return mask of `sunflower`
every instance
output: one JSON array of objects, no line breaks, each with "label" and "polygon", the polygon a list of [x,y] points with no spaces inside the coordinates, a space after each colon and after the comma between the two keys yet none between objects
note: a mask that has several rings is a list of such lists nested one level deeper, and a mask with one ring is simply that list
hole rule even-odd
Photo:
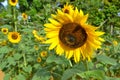
[{"label": "sunflower", "polygon": [[8,28],[3,28],[0,30],[4,33],[2,34],[7,34],[8,32]]},{"label": "sunflower", "polygon": [[37,59],[37,63],[38,61],[40,63],[42,60],[39,56]]},{"label": "sunflower", "polygon": [[9,4],[12,6],[16,6],[18,2],[18,0],[9,0]]},{"label": "sunflower", "polygon": [[21,37],[19,33],[17,32],[9,32],[8,34],[8,38],[11,43],[19,43],[21,39]]},{"label": "sunflower", "polygon": [[47,51],[44,51],[40,52],[41,57],[46,57],[47,55]]},{"label": "sunflower", "polygon": [[117,46],[118,44],[119,43],[115,40],[112,41],[114,42],[112,42],[114,46]]},{"label": "sunflower", "polygon": [[64,13],[68,13],[69,15],[70,11],[74,8],[73,6],[68,4],[67,2],[65,6],[64,4],[64,8],[63,6],[62,10]]},{"label": "sunflower", "polygon": [[61,55],[65,54],[65,57],[68,59],[73,58],[76,63],[80,61],[81,60],[86,60],[90,61],[93,55],[94,51],[101,47],[101,42],[105,41],[100,36],[104,34],[104,32],[96,31],[98,28],[99,27],[95,27],[86,23],[88,16],[88,14],[84,15],[83,11],[81,9],[79,12],[77,8],[74,10],[69,11],[72,13],[68,14],[67,14],[62,11],[58,9],[56,15],[54,14],[52,14],[52,18],[49,18],[50,23],[48,23],[44,24],[45,28],[44,29],[46,33],[46,37],[48,38],[46,41],[47,44],[50,44],[49,49],[50,50],[54,49],[55,47],[56,53],[56,54]]},{"label": "sunflower", "polygon": [[0,42],[0,45],[4,46],[7,45],[7,41],[5,40],[4,40]]},{"label": "sunflower", "polygon": [[32,32],[35,38],[39,41],[44,42],[45,40],[43,37],[38,35],[36,30],[33,30]]},{"label": "sunflower", "polygon": [[34,49],[37,50],[39,50],[39,46],[35,45],[34,44]]},{"label": "sunflower", "polygon": [[27,20],[28,17],[26,13],[22,13],[22,16],[23,20]]}]

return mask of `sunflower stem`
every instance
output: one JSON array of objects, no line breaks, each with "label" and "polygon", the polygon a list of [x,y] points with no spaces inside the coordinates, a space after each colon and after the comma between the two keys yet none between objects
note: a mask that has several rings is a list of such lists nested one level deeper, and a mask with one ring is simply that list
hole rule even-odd
[{"label": "sunflower stem", "polygon": [[89,71],[88,62],[89,61],[85,60],[84,63],[86,70],[87,71]]},{"label": "sunflower stem", "polygon": [[69,63],[72,68],[72,63],[69,59]]},{"label": "sunflower stem", "polygon": [[15,11],[15,7],[12,7],[12,11],[13,19],[13,27],[15,32],[17,32],[16,21],[16,16]]},{"label": "sunflower stem", "polygon": [[25,54],[24,52],[23,55],[24,65],[26,68],[27,64]]}]

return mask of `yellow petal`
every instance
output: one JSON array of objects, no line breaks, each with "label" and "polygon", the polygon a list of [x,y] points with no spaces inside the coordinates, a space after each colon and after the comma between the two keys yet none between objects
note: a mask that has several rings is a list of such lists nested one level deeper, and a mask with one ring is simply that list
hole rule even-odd
[{"label": "yellow petal", "polygon": [[76,8],[74,12],[73,18],[75,21],[77,16],[78,18],[78,9]]},{"label": "yellow petal", "polygon": [[102,42],[106,41],[104,39],[99,37],[98,40],[102,41]]},{"label": "yellow petal", "polygon": [[50,38],[57,37],[59,35],[59,31],[49,31],[51,32],[47,32],[46,36],[48,37],[46,38]]},{"label": "yellow petal", "polygon": [[68,52],[70,53],[69,54],[68,59],[70,59],[73,55],[73,50],[72,50]]},{"label": "yellow petal", "polygon": [[65,14],[65,15],[69,20],[69,22],[73,22],[73,21],[72,17],[68,14]]},{"label": "yellow petal", "polygon": [[56,47],[58,44],[59,43],[58,40],[56,40],[53,42],[52,43],[49,48],[49,50],[50,50]]},{"label": "yellow petal", "polygon": [[56,37],[46,40],[45,44],[46,43],[51,43],[57,41],[58,39],[59,38]]},{"label": "yellow petal", "polygon": [[81,16],[80,24],[85,24],[88,18],[88,14],[86,15],[82,17]]},{"label": "yellow petal", "polygon": [[61,26],[61,24],[55,20],[51,18],[47,19],[54,25],[58,27],[59,26]]},{"label": "yellow petal", "polygon": [[56,48],[56,52],[57,54],[62,55],[64,53],[64,49],[62,48],[60,44],[58,44]]},{"label": "yellow petal", "polygon": [[100,36],[106,33],[104,32],[95,32],[95,35]]},{"label": "yellow petal", "polygon": [[80,10],[80,15],[81,17],[85,15],[84,14],[82,10]]},{"label": "yellow petal", "polygon": [[80,61],[80,55],[81,57],[79,48],[77,49],[75,49],[74,52],[74,59],[76,63]]},{"label": "yellow petal", "polygon": [[56,26],[50,23],[47,23],[43,25],[46,27],[49,28],[58,28]]}]

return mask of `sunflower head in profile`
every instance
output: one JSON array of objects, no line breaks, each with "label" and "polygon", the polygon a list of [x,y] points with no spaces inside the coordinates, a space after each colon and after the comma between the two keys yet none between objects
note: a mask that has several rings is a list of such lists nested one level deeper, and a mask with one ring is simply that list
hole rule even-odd
[{"label": "sunflower head in profile", "polygon": [[63,12],[69,14],[72,9],[74,8],[73,5],[69,5],[67,2],[65,6],[64,4],[64,7],[62,9]]},{"label": "sunflower head in profile", "polygon": [[21,39],[21,37],[19,33],[17,32],[9,32],[8,35],[8,40],[12,43],[19,43]]},{"label": "sunflower head in profile", "polygon": [[3,34],[7,34],[8,32],[8,28],[2,28],[1,30]]},{"label": "sunflower head in profile", "polygon": [[9,0],[9,4],[12,6],[16,6],[18,2],[18,0]]},{"label": "sunflower head in profile", "polygon": [[28,18],[27,14],[26,13],[22,13],[22,16],[23,20],[27,20]]},{"label": "sunflower head in profile", "polygon": [[56,53],[56,54],[61,55],[63,55],[64,54],[67,59],[73,58],[76,63],[80,61],[81,60],[86,60],[90,61],[93,55],[94,51],[98,49],[99,48],[101,48],[101,43],[105,40],[100,37],[100,36],[104,34],[104,32],[96,31],[99,28],[94,26],[90,25],[87,23],[86,22],[88,18],[88,14],[84,15],[83,11],[81,10],[79,11],[76,7],[75,11],[73,8],[70,12],[72,13],[70,14],[63,13],[65,12],[63,11],[58,9],[57,12],[57,14],[52,15],[52,18],[49,18],[49,23],[44,24],[45,28],[44,29],[46,33],[46,37],[48,38],[46,41],[46,43],[50,44],[49,50],[54,49],[55,47]]}]

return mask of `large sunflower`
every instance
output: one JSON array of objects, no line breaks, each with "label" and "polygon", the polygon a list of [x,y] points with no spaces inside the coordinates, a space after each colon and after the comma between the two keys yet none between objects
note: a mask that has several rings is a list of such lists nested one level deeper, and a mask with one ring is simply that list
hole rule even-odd
[{"label": "large sunflower", "polygon": [[7,34],[8,32],[8,28],[3,28],[0,30],[4,33],[2,34]]},{"label": "large sunflower", "polygon": [[80,61],[81,59],[84,60],[86,59],[89,60],[92,58],[93,54],[96,49],[101,48],[101,42],[105,40],[99,37],[100,36],[104,34],[104,32],[95,31],[99,28],[97,27],[95,27],[86,23],[88,16],[88,14],[84,15],[82,10],[78,11],[77,7],[75,10],[71,9],[70,14],[67,14],[62,11],[58,9],[56,15],[52,14],[52,18],[49,18],[50,23],[47,23],[43,25],[47,28],[43,29],[46,31],[46,37],[49,39],[45,42],[51,44],[49,48],[49,50],[55,48],[56,52],[56,54],[60,55],[65,54],[65,56],[68,60],[69,59],[72,57],[74,58],[74,60],[76,63]]},{"label": "large sunflower", "polygon": [[21,37],[19,33],[17,32],[9,32],[8,34],[8,38],[11,43],[19,43],[21,39]]},{"label": "large sunflower", "polygon": [[12,6],[16,6],[18,2],[18,0],[9,0],[9,4]]}]

